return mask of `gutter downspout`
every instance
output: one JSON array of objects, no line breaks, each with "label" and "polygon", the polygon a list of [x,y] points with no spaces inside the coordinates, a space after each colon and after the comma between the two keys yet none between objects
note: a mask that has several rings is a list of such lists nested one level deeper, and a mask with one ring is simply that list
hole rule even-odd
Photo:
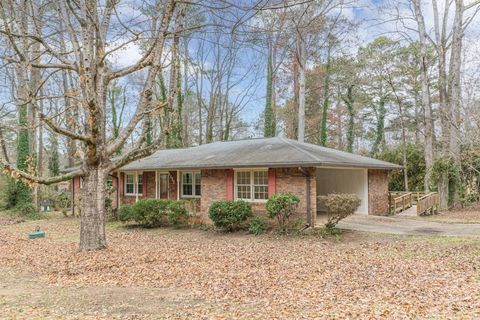
[{"label": "gutter downspout", "polygon": [[311,180],[311,176],[309,172],[302,167],[298,167],[299,170],[303,175],[306,179],[306,193],[307,197],[306,201],[307,211],[307,227],[311,227],[313,222],[311,210],[311,188],[310,184]]}]

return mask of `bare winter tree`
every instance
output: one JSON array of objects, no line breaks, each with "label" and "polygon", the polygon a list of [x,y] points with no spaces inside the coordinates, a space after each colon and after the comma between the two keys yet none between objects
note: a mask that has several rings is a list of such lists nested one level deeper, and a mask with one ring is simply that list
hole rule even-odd
[{"label": "bare winter tree", "polygon": [[[425,111],[425,158],[427,166],[427,172],[426,183],[428,184],[432,165],[434,160],[431,104],[429,79],[427,73],[428,62],[427,47],[431,46],[435,49],[438,71],[438,87],[442,135],[441,142],[441,159],[452,159],[456,165],[460,167],[460,153],[461,137],[460,133],[461,123],[460,114],[461,110],[462,90],[461,80],[462,50],[466,29],[473,20],[480,9],[480,1],[471,1],[465,4],[463,0],[447,1],[439,4],[437,0],[432,0],[431,5],[433,17],[433,34],[428,33],[425,24],[425,10],[422,6],[422,2],[418,0],[411,0],[421,46],[420,62],[422,66],[422,99]],[[448,208],[449,183],[448,172],[442,172],[438,187],[440,198],[440,208]],[[450,17],[453,12],[453,21]]]},{"label": "bare winter tree", "polygon": [[[152,91],[156,76],[164,66],[160,62],[169,33],[169,26],[177,4],[176,0],[158,1],[151,5],[157,14],[139,22],[140,28],[131,27],[119,11],[119,1],[105,1],[87,0],[82,2],[60,1],[49,2],[51,9],[47,18],[41,19],[35,9],[35,1],[18,1],[10,0],[0,2],[1,25],[0,33],[9,47],[3,53],[2,60],[12,64],[18,72],[16,76],[19,86],[15,92],[16,105],[30,104],[45,125],[52,131],[80,143],[83,150],[83,156],[78,167],[69,173],[54,177],[46,178],[20,170],[10,163],[4,151],[1,159],[4,171],[35,184],[51,184],[82,175],[86,187],[82,191],[82,209],[80,243],[80,250],[92,250],[106,247],[104,202],[105,203],[105,182],[109,173],[129,162],[152,153],[161,143],[160,138],[147,146],[146,141],[147,130],[144,124],[149,116],[165,106],[153,98]],[[134,113],[129,122],[116,138],[110,140],[107,136],[106,125],[107,93],[112,82],[137,72],[145,72],[144,81]],[[75,110],[84,123],[74,126],[75,130],[57,124],[39,108],[38,98],[42,88],[54,73],[69,73],[74,79],[75,87],[70,89],[69,97],[76,102],[66,106]],[[130,45],[137,45],[144,48],[142,57],[131,65],[121,68],[110,67],[108,62],[115,53]],[[140,128],[134,147],[120,157],[112,158],[137,128]],[[41,80],[27,87],[29,70],[42,70]]]}]

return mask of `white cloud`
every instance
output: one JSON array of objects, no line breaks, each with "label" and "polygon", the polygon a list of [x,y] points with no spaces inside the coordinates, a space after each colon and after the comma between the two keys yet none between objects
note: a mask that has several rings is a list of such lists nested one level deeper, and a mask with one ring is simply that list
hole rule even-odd
[{"label": "white cloud", "polygon": [[[126,45],[119,50],[111,54],[109,60],[116,68],[122,68],[136,63],[142,56],[141,49],[136,43],[133,42]],[[111,49],[122,44],[121,41],[117,43],[111,44]]]}]

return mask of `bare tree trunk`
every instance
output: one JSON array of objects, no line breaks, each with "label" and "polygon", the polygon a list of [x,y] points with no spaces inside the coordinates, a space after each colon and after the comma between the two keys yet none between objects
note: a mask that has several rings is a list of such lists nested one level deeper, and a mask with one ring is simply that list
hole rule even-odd
[{"label": "bare tree trunk", "polygon": [[297,61],[299,69],[299,89],[298,112],[298,141],[303,142],[305,141],[305,101],[306,79],[305,72],[306,64],[305,66],[306,58],[306,51],[304,39],[298,30],[297,32]]},{"label": "bare tree trunk", "polygon": [[190,146],[190,132],[189,115],[191,107],[190,106],[189,100],[187,100],[188,95],[188,55],[189,57],[188,50],[188,39],[184,39],[184,55],[183,68],[184,76],[183,99],[183,105],[184,109],[182,114],[183,118],[182,123],[183,121],[182,131],[183,131],[182,135],[182,139],[184,146]]},{"label": "bare tree trunk", "polygon": [[428,50],[427,37],[426,29],[423,14],[421,10],[421,0],[415,0],[414,2],[415,16],[417,21],[419,37],[420,37],[420,55],[422,94],[422,103],[424,111],[424,126],[425,144],[424,155],[426,166],[426,173],[424,181],[424,185],[425,191],[429,191],[429,186],[431,178],[431,172],[434,158],[433,143],[433,127],[432,110],[430,96],[430,84],[428,72],[429,63],[427,54]]},{"label": "bare tree trunk", "polygon": [[108,172],[98,166],[91,166],[84,177],[84,187],[82,190],[82,197],[81,204],[82,206],[80,240],[80,250],[83,251],[96,250],[106,248],[105,219],[105,201],[106,195],[105,186],[105,182],[107,178]]}]

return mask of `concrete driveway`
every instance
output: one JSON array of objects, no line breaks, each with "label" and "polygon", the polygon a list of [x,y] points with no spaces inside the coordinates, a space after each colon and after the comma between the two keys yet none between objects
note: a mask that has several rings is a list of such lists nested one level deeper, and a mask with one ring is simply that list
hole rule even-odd
[{"label": "concrete driveway", "polygon": [[427,235],[456,236],[480,237],[480,224],[464,224],[446,223],[427,221],[398,216],[390,216],[386,217],[380,216],[375,216],[359,215],[355,214],[338,223],[339,228],[343,229],[372,232],[407,235]]}]

